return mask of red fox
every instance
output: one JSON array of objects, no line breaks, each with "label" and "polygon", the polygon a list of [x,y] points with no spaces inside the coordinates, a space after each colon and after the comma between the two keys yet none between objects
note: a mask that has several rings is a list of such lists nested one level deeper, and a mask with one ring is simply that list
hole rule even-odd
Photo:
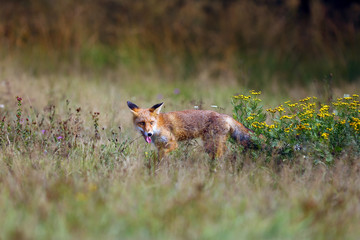
[{"label": "red fox", "polygon": [[230,136],[239,143],[247,147],[251,144],[251,130],[246,128],[244,125],[227,115],[207,110],[193,110],[177,111],[165,113],[160,113],[163,103],[156,104],[150,108],[146,109],[140,108],[128,100],[127,104],[133,114],[133,121],[135,126],[143,136],[147,143],[152,143],[158,148],[159,160],[178,147],[178,141],[182,141],[197,138],[202,138],[206,152],[210,154],[211,158],[214,159],[222,156],[224,152],[226,140]]}]

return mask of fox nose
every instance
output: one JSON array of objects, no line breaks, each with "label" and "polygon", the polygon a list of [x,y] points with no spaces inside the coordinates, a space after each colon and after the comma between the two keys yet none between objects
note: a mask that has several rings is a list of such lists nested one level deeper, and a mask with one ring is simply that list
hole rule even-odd
[{"label": "fox nose", "polygon": [[153,134],[149,132],[149,133],[147,134],[150,138]]}]

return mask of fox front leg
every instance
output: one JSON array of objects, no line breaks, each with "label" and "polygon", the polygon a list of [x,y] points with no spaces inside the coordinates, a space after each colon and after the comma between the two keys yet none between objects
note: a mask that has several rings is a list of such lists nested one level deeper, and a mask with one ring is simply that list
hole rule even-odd
[{"label": "fox front leg", "polygon": [[169,154],[169,153],[178,148],[178,143],[175,141],[171,141],[167,142],[167,143],[160,146],[158,146],[158,150],[159,160],[161,160]]}]

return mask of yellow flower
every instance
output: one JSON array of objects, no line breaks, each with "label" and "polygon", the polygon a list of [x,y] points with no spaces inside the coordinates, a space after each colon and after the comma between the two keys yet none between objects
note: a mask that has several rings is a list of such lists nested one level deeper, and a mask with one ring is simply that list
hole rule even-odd
[{"label": "yellow flower", "polygon": [[289,102],[288,106],[291,107],[295,107],[299,104],[298,103],[290,104]]},{"label": "yellow flower", "polygon": [[283,130],[287,133],[289,133],[290,129],[291,128],[286,128]]},{"label": "yellow flower", "polygon": [[290,116],[284,115],[280,118],[280,120],[285,119],[292,119],[295,115]]},{"label": "yellow flower", "polygon": [[327,133],[323,133],[321,136],[325,139],[327,140],[329,136],[329,134]]},{"label": "yellow flower", "polygon": [[268,108],[270,109],[266,109],[267,112],[276,113],[278,111],[275,109]]},{"label": "yellow flower", "polygon": [[261,93],[261,91],[257,92],[254,90],[250,90],[250,93],[253,95],[260,95]]},{"label": "yellow flower", "polygon": [[250,116],[246,118],[247,121],[254,120],[254,117]]},{"label": "yellow flower", "polygon": [[310,100],[312,98],[309,97],[299,100],[299,102],[305,102]]},{"label": "yellow flower", "polygon": [[330,107],[327,105],[322,105],[321,109],[319,111],[321,112],[328,111]]},{"label": "yellow flower", "polygon": [[284,112],[285,113],[286,112],[283,107],[283,105],[281,105],[275,109],[279,112]]}]

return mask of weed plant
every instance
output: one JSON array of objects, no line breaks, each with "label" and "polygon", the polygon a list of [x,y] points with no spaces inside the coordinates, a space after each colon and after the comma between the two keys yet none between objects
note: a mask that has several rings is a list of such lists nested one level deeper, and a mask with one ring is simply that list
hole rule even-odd
[{"label": "weed plant", "polygon": [[261,104],[261,99],[257,96],[262,93],[251,90],[249,95],[237,95],[233,97],[234,113],[234,118],[241,122],[254,132],[253,137],[255,142],[263,147],[268,155],[273,157],[276,155],[284,160],[290,160],[296,155],[300,154],[307,158],[313,159],[315,163],[325,163],[330,164],[334,163],[334,158],[342,154],[353,155],[357,156],[360,151],[360,112],[359,95],[353,94],[352,96],[346,95],[329,104],[320,103],[316,97],[307,97],[296,102],[288,101],[274,108],[269,108],[265,110]]}]

